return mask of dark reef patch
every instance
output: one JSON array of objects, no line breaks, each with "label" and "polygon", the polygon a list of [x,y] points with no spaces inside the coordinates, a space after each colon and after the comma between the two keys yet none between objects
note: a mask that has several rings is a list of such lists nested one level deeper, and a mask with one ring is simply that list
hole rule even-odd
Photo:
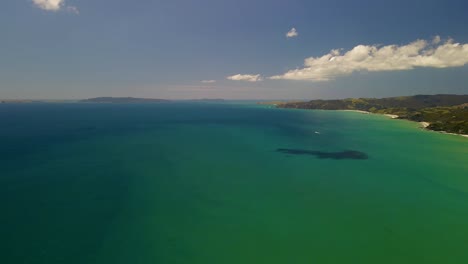
[{"label": "dark reef patch", "polygon": [[311,155],[315,156],[320,159],[332,159],[341,160],[346,159],[365,160],[369,158],[367,154],[363,152],[352,150],[347,150],[339,152],[329,152],[309,150],[299,149],[286,149],[280,148],[275,151],[287,154],[298,155]]}]

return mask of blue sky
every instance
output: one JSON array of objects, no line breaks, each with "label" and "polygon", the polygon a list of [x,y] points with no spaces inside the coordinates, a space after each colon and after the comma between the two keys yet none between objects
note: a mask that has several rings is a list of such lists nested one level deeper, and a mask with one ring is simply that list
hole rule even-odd
[{"label": "blue sky", "polygon": [[[253,99],[297,99],[394,96],[401,95],[445,93],[468,94],[468,15],[468,2],[463,0],[387,1],[372,0],[348,1],[340,0],[306,1],[188,0],[155,1],[91,0],[5,0],[0,9],[0,98],[73,99],[101,96],[127,96],[176,99],[200,98]],[[288,38],[285,34],[293,28],[297,29],[298,36]]]}]

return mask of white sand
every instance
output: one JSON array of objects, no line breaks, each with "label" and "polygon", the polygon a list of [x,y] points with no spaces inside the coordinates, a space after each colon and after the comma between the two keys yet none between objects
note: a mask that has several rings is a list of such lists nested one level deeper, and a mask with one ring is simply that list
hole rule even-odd
[{"label": "white sand", "polygon": [[399,116],[398,115],[388,114],[384,114],[384,115],[389,117],[393,119],[397,119]]},{"label": "white sand", "polygon": [[420,122],[420,123],[423,128],[427,128],[430,124],[431,123],[425,122]]},{"label": "white sand", "polygon": [[447,134],[452,135],[460,136],[468,138],[468,135],[463,134],[451,133],[443,131],[437,131],[443,134]]},{"label": "white sand", "polygon": [[356,112],[364,114],[369,114],[371,113],[367,111],[357,110],[342,110],[340,111],[345,111]]}]

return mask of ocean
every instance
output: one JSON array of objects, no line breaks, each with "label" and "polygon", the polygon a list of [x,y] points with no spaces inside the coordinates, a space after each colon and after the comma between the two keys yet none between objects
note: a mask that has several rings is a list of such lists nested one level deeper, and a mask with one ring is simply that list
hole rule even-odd
[{"label": "ocean", "polygon": [[331,264],[357,263],[362,264],[468,263],[468,138],[422,130],[417,123],[375,115],[338,111],[279,109],[248,102],[204,103],[175,102],[156,104],[0,104],[0,263],[56,264],[60,263],[113,264],[181,263],[186,264],[246,264],[250,263]]}]

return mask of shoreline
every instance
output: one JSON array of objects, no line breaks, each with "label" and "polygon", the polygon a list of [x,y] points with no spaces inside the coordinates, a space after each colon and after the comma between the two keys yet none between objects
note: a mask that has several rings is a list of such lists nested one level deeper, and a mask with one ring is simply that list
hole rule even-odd
[{"label": "shoreline", "polygon": [[354,110],[346,109],[344,110],[336,110],[339,111],[344,111],[351,112],[355,112],[363,114],[372,114],[371,112],[360,110]]},{"label": "shoreline", "polygon": [[[427,128],[431,125],[430,124],[429,122],[419,122],[420,125],[422,129],[429,131],[436,132],[443,134],[454,135],[460,136],[468,138],[468,135],[464,134],[460,134],[454,133],[443,131],[437,131],[429,129]],[[411,121],[410,119],[409,121]]]},{"label": "shoreline", "polygon": [[452,135],[460,136],[463,137],[468,138],[468,135],[464,134],[450,133],[451,132],[441,131],[434,131],[436,130],[424,129],[426,130],[436,132],[443,134]]},{"label": "shoreline", "polygon": [[[443,131],[438,131],[429,129],[430,123],[428,122],[419,122],[407,119],[401,119],[402,120],[406,120],[412,122],[416,122],[420,124],[420,128],[427,131],[436,132],[443,134],[460,136],[466,138],[468,138],[468,135],[464,134],[460,134]],[[355,112],[363,114],[372,114],[383,115],[391,118],[392,119],[400,119],[399,116],[398,115],[388,114],[384,114],[374,113],[366,111],[358,110],[353,110],[345,109],[343,110],[337,110],[335,111],[340,111]]]}]

